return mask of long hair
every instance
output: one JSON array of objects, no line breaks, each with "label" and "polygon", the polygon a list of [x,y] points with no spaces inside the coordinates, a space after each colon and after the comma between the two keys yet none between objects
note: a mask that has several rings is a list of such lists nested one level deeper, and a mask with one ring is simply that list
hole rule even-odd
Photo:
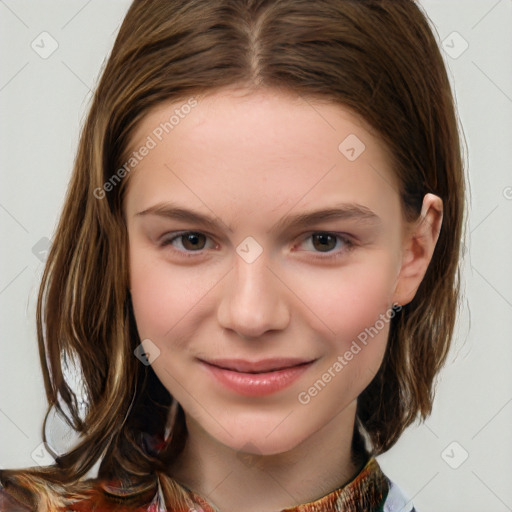
[{"label": "long hair", "polygon": [[[328,100],[353,110],[374,128],[391,153],[405,217],[409,220],[417,219],[425,193],[440,195],[444,205],[442,228],[430,265],[413,301],[396,313],[391,323],[387,350],[378,374],[358,398],[357,431],[369,439],[373,455],[387,451],[417,417],[425,418],[431,411],[435,377],[446,358],[453,331],[459,292],[459,248],[463,226],[465,186],[457,119],[447,71],[428,18],[414,0],[134,0],[129,8],[97,87],[81,136],[70,184],[43,275],[37,305],[37,335],[48,406],[66,410],[70,423],[80,434],[80,442],[52,466],[0,472],[4,484],[32,486],[31,501],[43,510],[58,502],[57,492],[78,492],[85,487],[82,477],[101,459],[98,477],[129,482],[134,492],[153,485],[184,446],[186,435],[183,410],[177,405],[169,437],[166,429],[173,400],[151,369],[133,356],[139,340],[129,294],[127,229],[122,210],[129,170],[126,166],[130,136],[149,110],[171,100],[191,104],[197,96],[226,87],[275,88],[309,99]],[[88,402],[86,414],[81,416],[75,393],[64,378],[63,359],[78,361]]]}]

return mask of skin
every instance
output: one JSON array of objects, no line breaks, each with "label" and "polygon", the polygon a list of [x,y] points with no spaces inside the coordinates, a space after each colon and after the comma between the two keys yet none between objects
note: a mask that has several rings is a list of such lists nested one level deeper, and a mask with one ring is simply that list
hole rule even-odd
[{"label": "skin", "polygon": [[[357,397],[370,382],[380,366],[386,348],[389,322],[332,378],[334,361],[349,350],[354,340],[396,304],[410,303],[427,269],[442,223],[442,201],[431,194],[426,195],[418,222],[405,223],[397,185],[385,146],[366,124],[342,105],[304,99],[271,90],[247,91],[227,88],[199,98],[197,105],[146,155],[129,177],[124,209],[129,239],[130,289],[139,335],[150,352],[155,345],[160,353],[151,364],[159,379],[184,408],[189,433],[185,450],[169,471],[174,478],[200,494],[224,512],[245,511],[269,512],[317,499],[353,478],[359,469],[351,460],[351,445]],[[241,396],[216,381],[197,359],[228,357],[249,360],[291,356],[315,361],[292,385],[276,393],[260,397]],[[361,205],[378,217],[373,221],[360,218],[321,220],[312,225],[279,230],[276,223],[286,216],[342,204]],[[149,213],[139,213],[166,201],[216,218],[217,228]],[[132,137],[131,149],[139,148],[159,124],[186,101],[161,105],[146,115]],[[349,134],[355,134],[367,148],[352,162],[337,148]],[[250,235],[263,250],[251,264],[237,253],[237,247]],[[331,368],[331,378],[328,384],[305,404],[297,399]],[[176,234],[182,230],[203,234],[195,247]],[[325,247],[312,236],[315,232],[334,234]]]}]

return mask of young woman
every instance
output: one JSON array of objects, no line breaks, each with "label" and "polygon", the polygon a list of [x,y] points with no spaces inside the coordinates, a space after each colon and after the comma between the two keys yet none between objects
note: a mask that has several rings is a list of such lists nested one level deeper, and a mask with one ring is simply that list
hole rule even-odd
[{"label": "young woman", "polygon": [[[456,116],[444,63],[426,17],[412,0],[180,0],[135,0],[128,11],[99,84],[80,141],[74,172],[40,288],[37,321],[41,359],[49,404],[67,416],[81,439],[50,467],[0,471],[3,506],[8,510],[148,510],[246,512],[301,511],[407,511],[414,507],[380,469],[375,456],[389,449],[417,417],[425,418],[431,411],[434,379],[449,349],[458,297],[458,263],[463,211],[464,186]],[[70,358],[80,366],[88,405],[84,414],[63,372]],[[98,478],[83,478],[99,459]]]}]

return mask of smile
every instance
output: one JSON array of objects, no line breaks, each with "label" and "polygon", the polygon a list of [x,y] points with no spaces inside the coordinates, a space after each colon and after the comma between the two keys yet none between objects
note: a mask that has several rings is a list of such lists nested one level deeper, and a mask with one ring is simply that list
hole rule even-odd
[{"label": "smile", "polygon": [[223,360],[199,361],[214,379],[224,387],[238,394],[249,396],[262,396],[278,392],[289,386],[311,367],[315,360],[283,359],[269,359],[253,362],[242,360]]}]

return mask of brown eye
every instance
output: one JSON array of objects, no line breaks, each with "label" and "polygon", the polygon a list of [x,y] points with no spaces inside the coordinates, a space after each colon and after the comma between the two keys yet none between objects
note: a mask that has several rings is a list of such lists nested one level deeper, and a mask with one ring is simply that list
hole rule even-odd
[{"label": "brown eye", "polygon": [[182,234],[177,238],[181,238],[183,246],[186,250],[200,250],[204,248],[206,241],[206,236],[200,233],[191,232],[191,233]]},{"label": "brown eye", "polygon": [[313,234],[312,237],[313,247],[317,250],[323,252],[331,251],[336,247],[337,241],[337,237],[327,233],[319,233],[317,234]]},{"label": "brown eye", "polygon": [[162,247],[169,246],[173,246],[179,252],[184,254],[188,253],[199,252],[206,248],[209,236],[198,232],[188,232],[184,232],[178,233],[171,237],[165,237],[161,242]]},{"label": "brown eye", "polygon": [[313,232],[304,238],[299,247],[302,246],[302,249],[299,248],[299,252],[304,252],[309,253],[311,258],[326,262],[325,261],[348,256],[348,253],[354,249],[356,245],[347,234],[327,232]]}]

